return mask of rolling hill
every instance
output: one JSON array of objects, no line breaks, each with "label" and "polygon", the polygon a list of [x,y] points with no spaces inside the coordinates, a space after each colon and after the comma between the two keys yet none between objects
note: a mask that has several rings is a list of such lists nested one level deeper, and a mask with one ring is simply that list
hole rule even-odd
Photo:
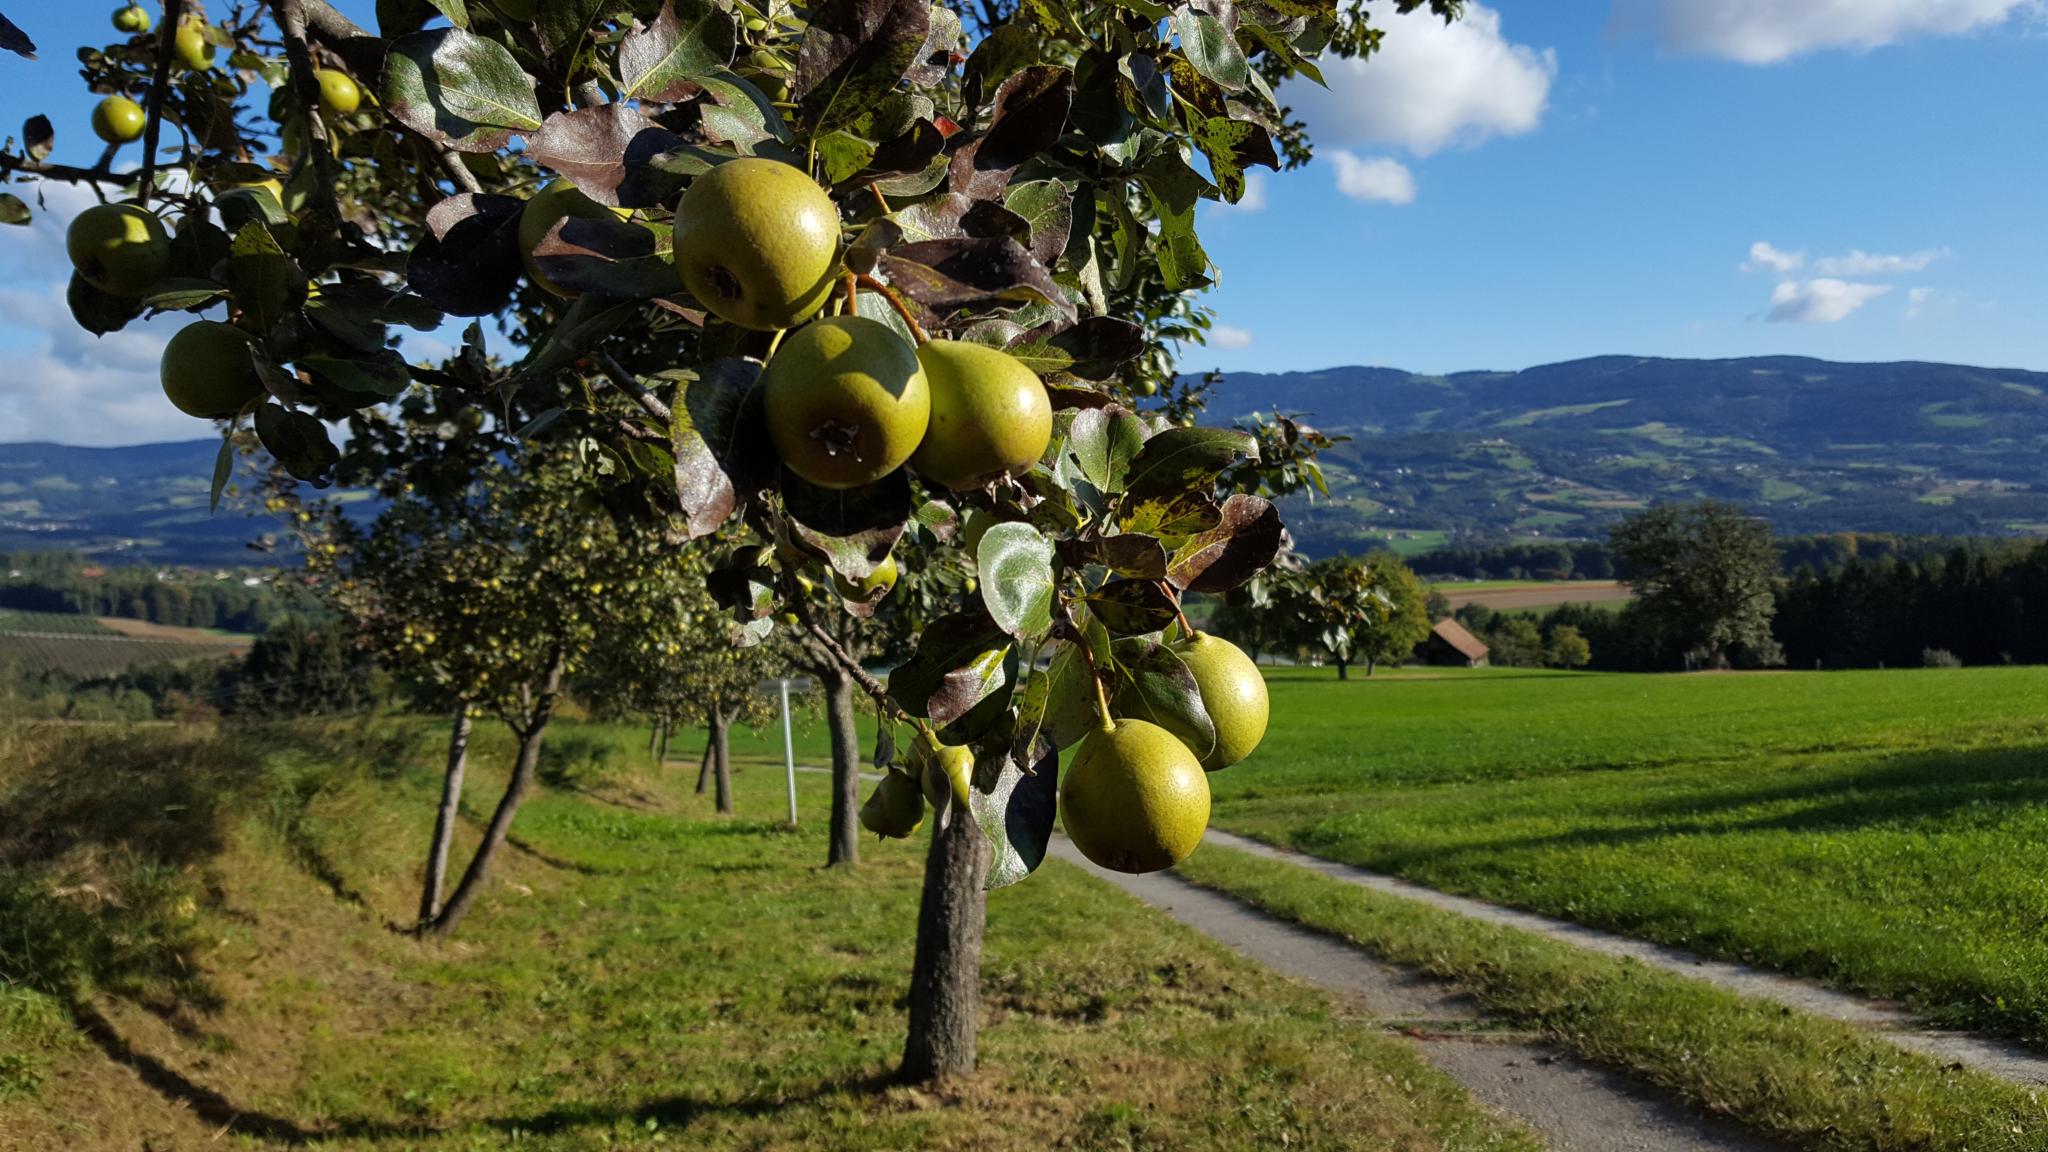
[{"label": "rolling hill", "polygon": [[1306,551],[1317,554],[1378,544],[1413,552],[1449,534],[1597,536],[1599,527],[1651,501],[1711,496],[1742,502],[1784,534],[1853,530],[1959,534],[2033,533],[2048,527],[2048,373],[1923,363],[1849,364],[1794,357],[1699,361],[1610,356],[1512,371],[1428,376],[1385,368],[1349,367],[1307,373],[1231,374],[1211,401],[1208,416],[1216,424],[1262,411],[1302,412],[1322,430],[1355,437],[1326,456],[1335,500],[1291,508],[1289,520]]},{"label": "rolling hill", "polygon": [[[1602,526],[1655,500],[1712,496],[1742,502],[1784,534],[1854,531],[1993,535],[2048,532],[2048,373],[1925,363],[1852,364],[1793,357],[1700,361],[1608,356],[1513,371],[1429,376],[1387,368],[1345,367],[1305,373],[1228,375],[1210,402],[1208,421],[1223,424],[1261,412],[1304,413],[1320,429],[1355,437],[1326,455],[1333,500],[1292,499],[1287,517],[1300,546],[1312,555],[1379,546],[1418,552],[1454,536],[1598,537]],[[217,439],[113,449],[74,448],[42,443],[0,444],[0,550],[76,548],[110,561],[219,565],[251,562],[245,542],[275,528],[267,518],[226,506],[209,517],[207,491]]]}]

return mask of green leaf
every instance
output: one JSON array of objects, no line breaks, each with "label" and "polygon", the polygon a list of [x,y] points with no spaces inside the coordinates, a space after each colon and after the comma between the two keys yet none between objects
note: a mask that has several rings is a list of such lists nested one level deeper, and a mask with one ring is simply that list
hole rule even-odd
[{"label": "green leaf", "polygon": [[1124,490],[1127,474],[1144,447],[1142,426],[1135,416],[1121,411],[1113,415],[1101,408],[1075,412],[1068,435],[1068,451],[1085,479],[1103,494],[1114,495]]},{"label": "green leaf", "polygon": [[837,184],[850,178],[865,168],[874,156],[877,148],[875,144],[844,131],[840,131],[818,138],[815,146],[820,159],[824,162],[826,181]]},{"label": "green leaf", "polygon": [[227,289],[211,281],[181,278],[168,278],[157,283],[141,301],[143,308],[164,311],[186,310],[207,304],[227,294]]},{"label": "green leaf", "polygon": [[952,723],[1006,684],[1003,665],[1011,646],[1010,638],[983,612],[952,614],[932,621],[920,635],[918,646],[912,657],[892,672],[889,678],[890,695],[911,715],[928,718],[939,724]]},{"label": "green leaf", "polygon": [[542,116],[529,79],[509,50],[497,42],[454,28],[417,32],[394,43],[387,58],[382,98],[387,110],[405,126],[462,152],[492,153],[505,145],[513,132],[531,133],[542,128]]},{"label": "green leaf", "polygon": [[612,0],[538,0],[535,24],[551,57],[561,66],[569,65],[590,26],[609,6],[623,8],[623,4],[612,5]]},{"label": "green leaf", "polygon": [[1169,289],[1176,291],[1205,283],[1210,262],[1195,232],[1195,206],[1211,186],[1184,161],[1177,149],[1167,149],[1147,163],[1139,175],[1161,224],[1156,253],[1159,269]]},{"label": "green leaf", "polygon": [[1214,724],[1205,707],[1198,682],[1181,657],[1162,644],[1145,639],[1123,639],[1112,645],[1113,658],[1117,666],[1119,686],[1113,705],[1118,716],[1148,721],[1168,730],[1201,760],[1213,750],[1216,736]]},{"label": "green leaf", "polygon": [[1241,455],[1258,458],[1257,439],[1246,433],[1231,429],[1193,427],[1169,429],[1152,438],[1132,463],[1127,488],[1135,497],[1166,496],[1189,490],[1205,490],[1212,487],[1217,477]]},{"label": "green leaf", "polygon": [[780,485],[794,536],[824,557],[828,565],[851,582],[863,581],[887,560],[894,546],[906,530],[914,502],[908,479],[900,469],[870,484],[845,490],[824,489],[808,483],[785,468]]},{"label": "green leaf", "polygon": [[1061,560],[1075,569],[1095,564],[1121,576],[1156,581],[1167,577],[1168,559],[1166,550],[1158,538],[1138,533],[1125,533],[1091,540],[1061,540],[1057,547]]},{"label": "green leaf", "polygon": [[1126,534],[1143,534],[1175,541],[1209,531],[1221,522],[1220,507],[1208,491],[1193,491],[1129,502],[1118,518],[1119,527]]},{"label": "green leaf", "polygon": [[231,478],[234,460],[234,452],[232,440],[232,429],[225,437],[217,454],[210,487],[209,515],[216,513],[223,490]]},{"label": "green leaf", "polygon": [[365,397],[360,406],[368,406],[379,400],[395,399],[410,386],[410,374],[401,355],[394,350],[387,349],[378,355],[360,359],[313,355],[301,357],[295,363],[339,389]]},{"label": "green leaf", "polygon": [[809,9],[809,22],[799,49],[794,89],[804,121],[820,136],[845,126],[895,92],[899,81],[914,63],[930,32],[931,6],[928,0],[823,0]]},{"label": "green leaf", "polygon": [[1033,641],[1050,632],[1055,596],[1052,543],[1027,523],[1005,522],[988,529],[976,549],[982,599],[992,619],[1007,632],[1021,640]]},{"label": "green leaf", "polygon": [[293,477],[324,487],[328,485],[327,472],[341,458],[331,442],[325,427],[318,419],[304,413],[286,409],[276,403],[266,402],[256,407],[254,424],[265,448]]},{"label": "green leaf", "polygon": [[1156,581],[1128,579],[1120,579],[1108,583],[1083,599],[1095,617],[1112,635],[1135,636],[1159,631],[1173,621],[1178,607]]},{"label": "green leaf", "polygon": [[987,94],[992,92],[1011,75],[1039,62],[1039,41],[1027,25],[1015,20],[1004,22],[977,44],[964,66],[962,73],[963,103],[977,111]]},{"label": "green leaf", "polygon": [[1244,494],[1232,494],[1221,507],[1218,525],[1184,541],[1174,555],[1166,578],[1180,590],[1214,594],[1230,591],[1249,580],[1270,565],[1281,545],[1285,530],[1277,509],[1269,500]]},{"label": "green leaf", "polygon": [[262,221],[250,220],[236,233],[225,266],[225,279],[237,306],[254,320],[256,330],[267,332],[295,309],[304,298],[306,278],[295,261],[288,257]]},{"label": "green leaf", "polygon": [[455,27],[466,30],[470,27],[468,12],[464,0],[430,0],[434,8],[449,20]]},{"label": "green leaf", "polygon": [[1047,681],[1045,715],[1041,730],[1056,748],[1064,749],[1074,745],[1101,725],[1096,691],[1081,647],[1073,642],[1060,644],[1045,674]]},{"label": "green leaf", "polygon": [[1248,67],[1244,54],[1224,22],[1194,6],[1181,8],[1173,21],[1183,55],[1200,74],[1227,90],[1235,92],[1243,87]]},{"label": "green leaf", "polygon": [[785,144],[793,141],[788,125],[770,99],[755,85],[734,73],[722,69],[694,80],[714,96],[718,109],[738,117],[746,124]]},{"label": "green leaf", "polygon": [[1129,287],[1143,267],[1142,255],[1149,232],[1139,223],[1118,191],[1098,197],[1098,206],[1107,208],[1112,224],[1109,246],[1114,270],[1110,286],[1120,290]]},{"label": "green leaf", "polygon": [[732,17],[708,0],[669,0],[649,25],[636,24],[620,43],[617,62],[624,97],[661,102],[675,102],[687,91],[684,87],[731,63],[735,48],[735,32]]},{"label": "green leaf", "polygon": [[32,213],[27,204],[18,197],[10,193],[0,193],[0,224],[27,225],[31,222]]},{"label": "green leaf", "polygon": [[969,797],[969,810],[992,847],[984,888],[991,891],[1023,881],[1043,862],[1055,821],[1057,806],[1057,752],[1050,752],[1036,763],[1034,775],[1025,773],[1007,749],[978,756]]},{"label": "green leaf", "polygon": [[1262,129],[1248,122],[1217,118],[1197,121],[1193,128],[1193,137],[1197,146],[1209,160],[1224,201],[1235,204],[1242,198],[1247,183],[1236,153],[1237,148]]}]

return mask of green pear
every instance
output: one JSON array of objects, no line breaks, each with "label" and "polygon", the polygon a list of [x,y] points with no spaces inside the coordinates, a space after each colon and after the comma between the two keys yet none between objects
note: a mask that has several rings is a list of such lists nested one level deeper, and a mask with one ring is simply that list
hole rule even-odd
[{"label": "green pear", "polygon": [[169,238],[157,216],[131,204],[99,204],[82,211],[70,224],[66,237],[67,252],[79,275],[96,289],[118,297],[136,298],[165,276],[170,261]]},{"label": "green pear", "polygon": [[344,116],[355,112],[360,105],[361,91],[354,79],[345,73],[330,69],[319,69],[314,72],[319,85],[319,101],[322,111],[332,115]]},{"label": "green pear", "polygon": [[108,96],[95,107],[91,121],[93,130],[100,139],[111,144],[132,142],[143,137],[147,121],[146,113],[139,104],[123,96]]},{"label": "green pear", "polygon": [[695,179],[679,200],[674,219],[673,247],[675,268],[691,294],[714,314],[743,327],[760,330],[788,329],[817,311],[832,291],[841,229],[837,209],[831,199],[803,170],[771,160],[745,157],[723,163]]},{"label": "green pear", "polygon": [[118,31],[131,34],[137,34],[149,31],[152,23],[148,12],[137,4],[131,4],[114,11],[112,15],[113,27]]},{"label": "green pear", "polygon": [[1234,765],[1250,755],[1261,742],[1270,718],[1267,686],[1255,663],[1240,649],[1228,641],[1197,631],[1188,640],[1169,646],[1192,672],[1215,730],[1214,744],[1201,759],[1202,768],[1211,772]]},{"label": "green pear", "polygon": [[984,345],[946,340],[931,340],[917,350],[931,390],[931,416],[925,438],[909,462],[920,476],[951,489],[976,489],[1002,476],[1022,474],[1038,462],[1049,444],[1053,424],[1049,397],[1039,377],[1014,356]]},{"label": "green pear", "polygon": [[216,48],[205,36],[205,20],[200,17],[187,17],[180,24],[174,37],[174,55],[188,69],[194,71],[204,71],[212,68]]},{"label": "green pear", "polygon": [[856,583],[843,576],[835,569],[830,571],[833,588],[842,599],[863,604],[878,587],[893,590],[899,576],[899,568],[893,555],[888,557],[865,579]]},{"label": "green pear", "polygon": [[188,325],[172,336],[160,360],[162,389],[173,404],[188,415],[205,418],[228,418],[237,414],[265,392],[251,357],[252,337],[229,324],[201,320]]},{"label": "green pear", "polygon": [[1092,731],[1079,745],[1059,787],[1059,817],[1069,837],[1087,858],[1103,868],[1134,875],[1170,868],[1195,850],[1207,826],[1211,796],[1203,769],[1183,743],[1166,730],[1146,721],[1123,719]]},{"label": "green pear", "polygon": [[859,811],[859,819],[864,827],[882,837],[906,839],[915,833],[923,823],[925,800],[917,782],[909,775],[892,767]]},{"label": "green pear", "polygon": [[807,482],[828,489],[850,489],[871,483],[899,468],[926,434],[930,404],[925,376],[912,349],[887,325],[863,317],[841,316],[817,320],[787,337],[759,377],[768,431],[784,464]]}]

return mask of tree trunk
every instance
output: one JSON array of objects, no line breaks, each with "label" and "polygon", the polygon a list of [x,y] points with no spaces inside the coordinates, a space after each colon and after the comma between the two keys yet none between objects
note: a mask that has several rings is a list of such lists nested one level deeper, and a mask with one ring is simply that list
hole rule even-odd
[{"label": "tree trunk", "polygon": [[1338,680],[1343,681],[1348,680],[1348,661],[1343,658],[1336,658],[1335,662],[1337,666],[1338,674]]},{"label": "tree trunk", "polygon": [[521,741],[518,757],[504,796],[494,813],[483,840],[454,893],[428,929],[439,938],[451,935],[479,896],[491,863],[501,846],[536,775],[545,732],[552,715],[562,675],[563,657],[557,654],[539,701],[527,712],[523,729],[517,729]]},{"label": "tree trunk", "polygon": [[659,763],[657,756],[657,746],[661,731],[661,720],[657,717],[652,723],[650,737],[649,752],[650,758],[657,758],[657,763]]},{"label": "tree trunk", "polygon": [[668,718],[664,717],[659,721],[660,743],[660,748],[657,760],[657,766],[664,766],[667,762],[671,727]]},{"label": "tree trunk", "polygon": [[820,676],[826,691],[828,724],[832,747],[833,794],[827,866],[859,864],[860,828],[858,821],[861,757],[854,707],[854,682],[850,675],[834,666],[829,666]]},{"label": "tree trunk", "polygon": [[1370,679],[1374,674],[1377,662],[1375,658],[1369,656],[1366,661],[1367,667],[1367,675]]},{"label": "tree trunk", "polygon": [[729,741],[730,718],[723,708],[716,708],[711,712],[712,724],[711,740],[715,753],[716,811],[722,815],[733,815],[735,811],[732,792]]},{"label": "tree trunk", "polygon": [[447,863],[453,829],[457,818],[466,767],[466,755],[472,724],[466,702],[457,709],[452,732],[442,797],[432,838],[419,915],[420,925],[430,924],[440,912],[445,888]]},{"label": "tree trunk", "polygon": [[972,1073],[975,1067],[979,974],[985,917],[988,854],[984,835],[965,813],[956,811],[934,833],[928,854],[909,997],[909,1031],[899,1079],[917,1084],[945,1075]]},{"label": "tree trunk", "polygon": [[715,743],[711,738],[708,724],[706,730],[706,743],[700,766],[700,773],[696,783],[695,791],[697,795],[705,795],[714,762],[716,748]]}]

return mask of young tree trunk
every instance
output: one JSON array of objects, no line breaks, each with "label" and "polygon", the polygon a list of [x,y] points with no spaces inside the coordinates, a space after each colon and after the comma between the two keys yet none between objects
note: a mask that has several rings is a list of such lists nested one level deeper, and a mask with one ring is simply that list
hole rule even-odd
[{"label": "young tree trunk", "polygon": [[1341,681],[1348,680],[1348,661],[1341,657],[1335,659],[1338,672],[1338,679]]},{"label": "young tree trunk", "polygon": [[716,808],[720,815],[733,815],[735,811],[732,792],[729,741],[730,717],[723,708],[716,708],[711,712],[712,722],[711,740],[715,751]]},{"label": "young tree trunk", "polygon": [[665,766],[668,759],[668,753],[671,728],[668,718],[664,716],[659,722],[660,746],[657,762],[657,766]]},{"label": "young tree trunk", "polygon": [[984,835],[966,814],[955,810],[933,836],[926,865],[909,998],[909,1028],[900,1080],[916,1084],[946,1075],[971,1073],[975,1067],[980,962],[985,921],[986,894],[983,889],[989,861]]},{"label": "young tree trunk", "polygon": [[520,737],[520,751],[510,780],[476,853],[446,905],[427,928],[433,935],[445,938],[453,933],[480,894],[491,863],[501,846],[536,775],[545,732],[552,715],[562,675],[563,658],[557,654],[538,702],[526,710],[524,727],[516,729]]},{"label": "young tree trunk", "polygon": [[828,724],[832,747],[833,796],[827,866],[859,864],[860,827],[858,821],[861,756],[854,707],[854,682],[850,675],[834,666],[828,666],[820,676],[826,691]]},{"label": "young tree trunk", "polygon": [[1368,656],[1366,661],[1367,667],[1367,675],[1370,679],[1374,674],[1377,662],[1374,657]]},{"label": "young tree trunk", "polygon": [[651,759],[657,757],[657,745],[661,732],[661,722],[658,717],[653,720],[650,735],[649,754]]},{"label": "young tree trunk", "polygon": [[451,737],[443,793],[432,838],[419,915],[420,925],[429,924],[440,912],[445,888],[447,863],[452,833],[458,813],[466,766],[466,754],[472,723],[466,702],[457,708]]},{"label": "young tree trunk", "polygon": [[695,793],[702,796],[706,792],[715,758],[716,745],[710,736],[710,730],[707,724],[705,748],[700,765],[700,773],[695,786]]}]

